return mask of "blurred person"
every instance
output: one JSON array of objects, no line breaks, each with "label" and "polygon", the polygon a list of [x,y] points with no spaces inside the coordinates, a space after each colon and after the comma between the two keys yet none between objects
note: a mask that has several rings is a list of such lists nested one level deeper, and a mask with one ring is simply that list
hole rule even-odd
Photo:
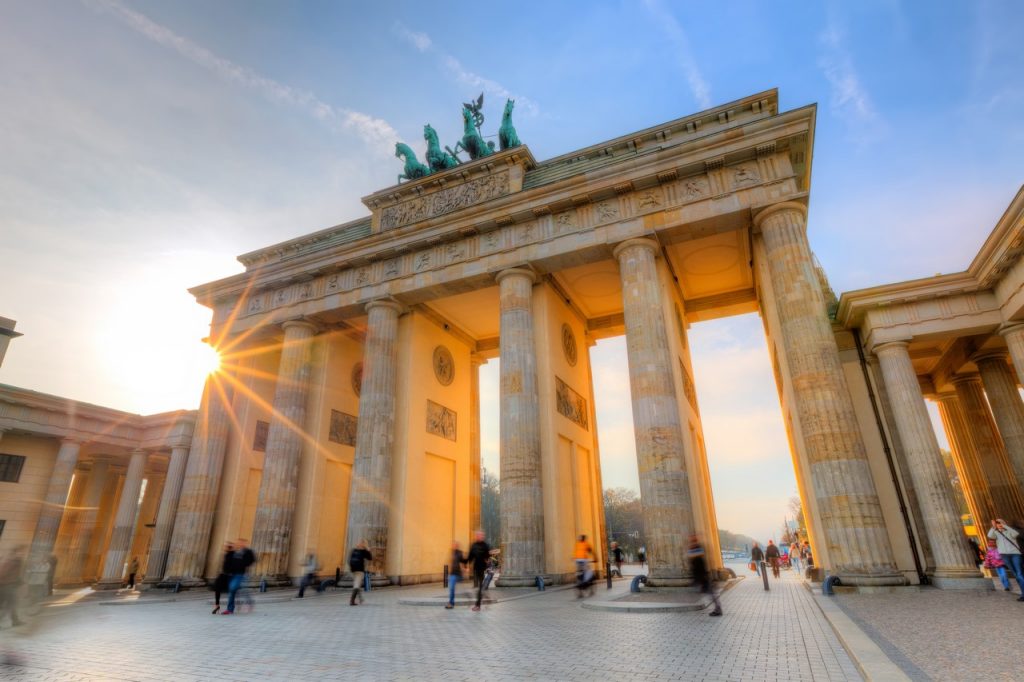
[{"label": "blurred person", "polygon": [[621,571],[624,553],[623,550],[619,547],[618,543],[613,541],[611,544],[611,550],[613,561],[619,576],[623,576]]},{"label": "blurred person", "polygon": [[365,539],[359,541],[353,549],[349,558],[349,569],[353,577],[353,588],[350,600],[350,605],[356,605],[364,603],[361,591],[365,579],[366,571],[366,562],[373,560],[372,554],[367,548],[367,542]]},{"label": "blurred person", "polygon": [[997,549],[1003,561],[1013,573],[1021,591],[1018,601],[1024,601],[1024,566],[1022,566],[1022,555],[1019,531],[1009,526],[1001,517],[990,521],[991,527],[988,533],[988,538],[996,541]]},{"label": "blurred person", "polygon": [[[303,564],[303,576],[300,582],[297,598],[303,598],[307,587],[316,581],[317,562],[315,553],[311,552],[307,554]],[[318,584],[316,588],[317,593],[321,591]]]},{"label": "blurred person", "polygon": [[794,540],[789,547],[789,560],[792,567],[797,574],[799,574],[800,570],[801,547],[798,541]]},{"label": "blurred person", "polygon": [[641,569],[644,565],[646,557],[646,552],[645,547],[641,546],[638,551],[637,556]]},{"label": "blurred person", "polygon": [[230,577],[230,564],[234,550],[233,544],[229,542],[224,545],[221,571],[215,579],[212,587],[215,597],[215,606],[211,614],[216,614],[220,611],[221,601],[221,594],[229,591]]},{"label": "blurred person", "polygon": [[590,567],[590,563],[594,556],[593,548],[587,540],[587,536],[580,534],[576,543],[574,551],[574,559],[577,573],[576,580],[577,598],[582,598],[587,590],[593,595],[594,572]]},{"label": "blurred person", "polygon": [[991,538],[988,542],[988,547],[983,564],[985,568],[994,573],[999,577],[1005,591],[1010,591],[1011,589],[1007,573],[1005,564],[997,549],[997,541]]},{"label": "blurred person", "polygon": [[705,551],[696,534],[690,536],[690,541],[687,554],[694,581],[698,584],[702,593],[709,595],[714,607],[708,616],[721,616],[723,613],[718,595],[715,591],[711,572],[707,564]]},{"label": "blurred person", "polygon": [[972,552],[976,566],[980,567],[985,559],[986,551],[983,551],[976,538],[972,536],[967,539]]},{"label": "blurred person", "polygon": [[758,542],[753,541],[750,557],[750,563],[754,565],[752,569],[756,572],[759,577],[761,574],[761,565],[765,559],[765,555]]},{"label": "blurred person", "polygon": [[20,546],[8,552],[0,561],[0,623],[6,615],[10,618],[12,628],[20,625],[24,622],[19,618],[19,592],[23,582],[24,562],[24,547]]},{"label": "blurred person", "polygon": [[[249,548],[247,539],[238,539],[234,549],[226,563],[230,577],[228,588],[228,600],[227,609],[220,615],[231,615],[235,612],[236,597],[244,582],[246,574],[250,566],[256,563],[256,557],[253,551]],[[251,611],[252,605],[252,598],[247,598],[247,605]]]},{"label": "blurred person", "polygon": [[778,546],[775,545],[773,540],[770,539],[765,549],[764,554],[766,560],[772,571],[773,577],[778,578],[780,577],[780,570],[779,566],[780,562],[780,554]]},{"label": "blurred person", "polygon": [[51,553],[47,561],[46,586],[46,596],[52,596],[55,576],[58,561],[58,557],[54,554]]},{"label": "blurred person", "polygon": [[471,564],[475,579],[478,585],[476,601],[472,609],[474,611],[481,611],[482,594],[484,585],[484,579],[491,556],[491,549],[485,540],[485,535],[482,530],[477,530],[474,534],[474,541],[471,546],[467,558],[467,563]]},{"label": "blurred person", "polygon": [[457,541],[452,544],[452,558],[448,578],[449,600],[445,607],[447,609],[453,609],[454,605],[456,584],[463,579],[462,570],[462,566],[468,562],[462,551]]},{"label": "blurred person", "polygon": [[129,565],[128,573],[129,572],[127,585],[128,589],[135,589],[136,578],[139,568],[139,562],[138,557],[133,557]]}]

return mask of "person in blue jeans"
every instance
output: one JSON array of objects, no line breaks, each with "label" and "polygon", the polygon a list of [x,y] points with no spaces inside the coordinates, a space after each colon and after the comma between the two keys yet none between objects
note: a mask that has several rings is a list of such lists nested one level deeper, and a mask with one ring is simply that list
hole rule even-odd
[{"label": "person in blue jeans", "polygon": [[1022,557],[1019,532],[1006,524],[1004,520],[999,518],[991,520],[991,527],[987,535],[989,539],[995,539],[997,550],[1003,561],[1013,573],[1022,593],[1018,600],[1024,602],[1024,565],[1022,565]]},{"label": "person in blue jeans", "polygon": [[448,578],[449,600],[445,607],[447,609],[453,609],[454,605],[456,584],[462,580],[462,567],[466,562],[466,558],[461,550],[458,542],[454,542],[452,548],[452,559]]},{"label": "person in blue jeans", "polygon": [[243,583],[249,567],[256,562],[256,557],[252,550],[247,546],[248,540],[240,539],[235,544],[235,548],[230,558],[224,562],[230,576],[228,587],[228,601],[227,608],[221,615],[232,615],[235,609],[236,596]]}]

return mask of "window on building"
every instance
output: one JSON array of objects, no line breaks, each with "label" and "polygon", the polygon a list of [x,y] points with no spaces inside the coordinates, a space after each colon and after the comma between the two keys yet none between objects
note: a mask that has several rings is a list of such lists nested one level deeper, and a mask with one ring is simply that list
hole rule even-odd
[{"label": "window on building", "polygon": [[19,481],[26,457],[22,456],[6,454],[0,454],[0,482],[11,482],[16,483]]}]

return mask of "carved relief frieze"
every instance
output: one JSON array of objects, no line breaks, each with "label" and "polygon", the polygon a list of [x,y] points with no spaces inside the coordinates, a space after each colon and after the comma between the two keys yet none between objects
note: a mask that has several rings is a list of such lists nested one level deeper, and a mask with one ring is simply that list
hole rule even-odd
[{"label": "carved relief frieze", "polygon": [[558,412],[584,429],[588,429],[589,419],[588,420],[587,400],[556,376],[556,407]]},{"label": "carved relief frieze", "polygon": [[264,452],[266,451],[269,432],[269,422],[257,420],[255,427],[252,449],[257,452]]},{"label": "carved relief frieze", "polygon": [[363,376],[363,362],[358,362],[352,369],[350,377],[353,391],[357,397],[361,395],[362,382]]},{"label": "carved relief frieze", "polygon": [[761,175],[755,165],[751,164],[741,164],[731,168],[731,183],[733,188],[739,188],[759,183],[761,180]]},{"label": "carved relief frieze", "polygon": [[578,351],[575,336],[571,328],[568,324],[563,324],[561,330],[561,337],[564,355],[567,362],[570,366],[575,366],[578,358]]},{"label": "carved relief frieze", "polygon": [[483,234],[478,237],[479,249],[480,253],[490,253],[498,251],[502,249],[504,245],[504,237],[507,231],[503,229],[499,229]]},{"label": "carved relief frieze", "polygon": [[461,241],[450,243],[444,247],[445,261],[450,264],[464,260],[467,256],[467,242],[464,240]]},{"label": "carved relief frieze", "polygon": [[329,440],[340,444],[354,447],[356,444],[356,439],[358,420],[356,416],[331,409],[331,415],[329,433]]},{"label": "carved relief frieze", "polygon": [[617,220],[620,216],[620,212],[616,201],[612,200],[606,200],[597,203],[594,209],[594,214],[597,222],[600,223]]},{"label": "carved relief frieze", "polygon": [[696,392],[694,383],[687,370],[685,365],[681,359],[679,359],[679,364],[681,372],[683,385],[683,392],[688,402],[695,411],[699,411],[698,408]]},{"label": "carved relief frieze", "polygon": [[444,406],[427,399],[426,428],[427,432],[452,441],[457,441],[457,416],[456,412]]},{"label": "carved relief frieze", "polygon": [[506,195],[510,192],[510,176],[507,170],[471,180],[456,186],[440,190],[428,195],[406,200],[381,210],[380,225],[382,230],[389,230],[438,216]]},{"label": "carved relief frieze", "polygon": [[647,189],[635,193],[634,198],[635,204],[638,212],[643,213],[661,209],[664,201],[660,189]]},{"label": "carved relief frieze", "polygon": [[391,258],[383,262],[383,278],[392,278],[400,275],[401,263],[399,258]]},{"label": "carved relief frieze", "polygon": [[442,345],[438,345],[433,352],[433,365],[435,376],[439,383],[444,386],[450,385],[454,378],[455,365],[453,356],[448,348]]}]

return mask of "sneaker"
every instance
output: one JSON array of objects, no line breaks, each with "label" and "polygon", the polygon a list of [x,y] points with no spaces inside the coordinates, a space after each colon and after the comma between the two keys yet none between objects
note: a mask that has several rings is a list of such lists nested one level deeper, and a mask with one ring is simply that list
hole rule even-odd
[{"label": "sneaker", "polygon": [[221,611],[221,615],[233,615],[233,611],[228,610],[226,610],[222,612]]},{"label": "sneaker", "polygon": [[713,611],[709,613],[709,616],[715,617],[718,616],[722,616],[723,612],[719,610],[720,611]]},{"label": "sneaker", "polygon": [[453,609],[455,605],[451,604],[446,604],[445,607],[445,609]]}]

